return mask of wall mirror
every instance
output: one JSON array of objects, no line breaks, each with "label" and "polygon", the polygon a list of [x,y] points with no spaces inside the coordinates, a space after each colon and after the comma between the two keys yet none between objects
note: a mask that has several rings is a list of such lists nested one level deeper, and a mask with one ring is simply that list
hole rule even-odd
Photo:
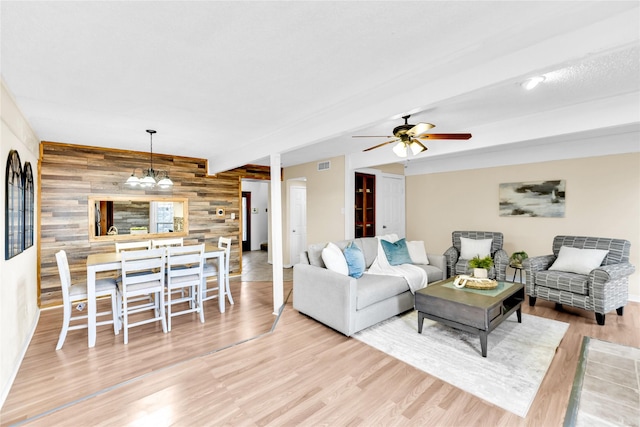
[{"label": "wall mirror", "polygon": [[89,216],[89,235],[90,241],[98,241],[129,240],[188,235],[188,199],[171,197],[155,196],[107,196],[101,195],[88,198]]}]

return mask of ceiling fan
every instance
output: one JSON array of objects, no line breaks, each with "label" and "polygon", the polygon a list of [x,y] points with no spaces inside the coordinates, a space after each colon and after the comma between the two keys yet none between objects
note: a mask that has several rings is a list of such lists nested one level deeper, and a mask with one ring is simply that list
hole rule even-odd
[{"label": "ceiling fan", "polygon": [[414,156],[419,153],[427,150],[427,147],[418,140],[437,139],[468,140],[473,136],[469,133],[447,133],[437,134],[425,133],[436,126],[430,123],[419,123],[415,125],[407,123],[410,115],[401,117],[406,121],[403,125],[396,126],[393,130],[393,136],[352,136],[355,138],[372,138],[377,137],[394,138],[388,141],[368,148],[362,151],[369,151],[392,143],[399,142],[393,148],[394,153],[400,157],[407,157],[408,150],[409,148]]}]

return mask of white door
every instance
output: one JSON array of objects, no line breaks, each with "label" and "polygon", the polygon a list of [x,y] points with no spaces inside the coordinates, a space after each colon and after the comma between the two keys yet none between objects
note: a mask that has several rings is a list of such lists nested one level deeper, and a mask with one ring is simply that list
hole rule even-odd
[{"label": "white door", "polygon": [[377,235],[382,235],[394,233],[400,238],[405,237],[405,177],[401,175],[383,174],[380,178],[380,182],[376,187],[376,231]]},{"label": "white door", "polygon": [[290,266],[299,262],[300,254],[306,247],[307,224],[306,223],[306,187],[300,186],[292,186],[290,189],[290,228],[289,232],[290,250]]}]

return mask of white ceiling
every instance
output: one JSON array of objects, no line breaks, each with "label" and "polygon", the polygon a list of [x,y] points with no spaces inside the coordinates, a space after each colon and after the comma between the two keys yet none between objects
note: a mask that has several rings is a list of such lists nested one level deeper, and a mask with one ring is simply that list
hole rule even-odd
[{"label": "white ceiling", "polygon": [[[284,167],[346,154],[353,168],[399,161],[388,146],[362,154],[363,149],[385,141],[381,138],[355,138],[351,135],[388,135],[406,113],[412,113],[411,123],[425,121],[437,125],[433,132],[472,132],[473,138],[467,141],[428,140],[429,150],[410,161],[415,171],[426,172],[466,167],[465,157],[485,158],[487,166],[522,160],[578,157],[640,150],[640,3],[636,1],[478,1],[414,2],[392,1],[265,1],[22,2],[1,1],[1,76],[40,140],[142,151],[149,151],[148,129],[155,129],[154,152],[208,158],[211,174],[249,163],[269,164],[269,155],[280,154]],[[534,75],[545,75],[545,83],[526,93],[518,84]]]}]

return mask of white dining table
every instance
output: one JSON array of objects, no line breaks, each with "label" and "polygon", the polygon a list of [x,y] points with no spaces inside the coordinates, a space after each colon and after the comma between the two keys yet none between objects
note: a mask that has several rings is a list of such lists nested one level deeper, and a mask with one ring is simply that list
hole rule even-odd
[{"label": "white dining table", "polygon": [[[87,258],[87,305],[88,327],[88,347],[94,347],[96,342],[96,324],[97,304],[95,290],[97,272],[116,271],[121,269],[121,254],[114,252],[112,253],[100,253],[90,254]],[[217,275],[218,284],[225,284],[225,268],[225,250],[220,248],[216,245],[205,244],[205,258],[210,259],[217,258],[218,262]],[[218,285],[218,300],[220,313],[225,313],[225,285]]]}]

